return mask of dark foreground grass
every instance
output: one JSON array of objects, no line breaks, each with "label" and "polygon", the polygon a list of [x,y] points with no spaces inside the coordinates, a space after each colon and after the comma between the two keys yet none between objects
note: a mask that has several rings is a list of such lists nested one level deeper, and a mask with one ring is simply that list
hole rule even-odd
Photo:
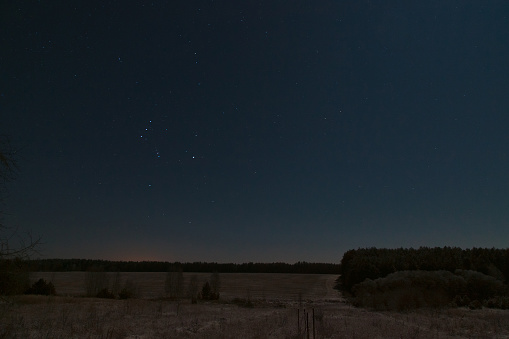
[{"label": "dark foreground grass", "polygon": [[12,304],[3,303],[0,307],[0,338],[279,338],[300,338],[305,333],[304,308],[310,316],[309,329],[311,338],[313,333],[312,316],[314,310],[315,326],[314,332],[317,338],[497,338],[509,337],[509,311],[485,309],[471,310],[467,308],[423,309],[406,312],[374,311],[352,307],[341,302],[307,301],[300,304],[292,301],[274,303],[270,300],[252,299],[252,308],[225,301],[221,302],[194,304],[186,303],[178,305],[175,301],[142,299],[116,300],[70,297],[22,296],[14,299]]}]

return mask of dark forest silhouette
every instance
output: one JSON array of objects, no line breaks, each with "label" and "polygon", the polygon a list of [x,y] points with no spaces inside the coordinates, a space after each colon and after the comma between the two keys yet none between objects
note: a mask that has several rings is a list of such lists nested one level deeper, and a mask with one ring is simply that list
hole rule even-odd
[{"label": "dark forest silhouette", "polygon": [[185,272],[212,272],[216,271],[222,273],[291,273],[314,274],[339,274],[339,264],[298,262],[293,264],[279,262],[273,263],[254,263],[252,262],[239,264],[235,263],[195,262],[188,263],[174,262],[140,261],[116,261],[81,259],[40,259],[38,260],[31,260],[29,263],[32,271],[51,271],[55,272],[70,271],[88,271],[98,269],[109,272],[167,272],[173,267],[179,267]]}]

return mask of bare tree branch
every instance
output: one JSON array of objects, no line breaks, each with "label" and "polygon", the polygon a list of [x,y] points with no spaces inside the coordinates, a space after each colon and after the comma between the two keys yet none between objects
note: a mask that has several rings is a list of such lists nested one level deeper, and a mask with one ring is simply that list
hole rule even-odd
[{"label": "bare tree branch", "polygon": [[0,135],[0,178],[3,182],[0,184],[3,185],[7,182],[15,179],[15,175],[18,170],[16,162],[16,152],[11,146],[9,138],[3,135]]},{"label": "bare tree branch", "polygon": [[[34,238],[29,232],[26,236],[21,236],[17,228],[10,228],[3,225],[0,219],[0,295],[7,295],[21,293],[25,290],[26,286],[29,282],[27,268],[25,264],[25,260],[30,258],[30,256],[37,252],[37,248],[41,243],[41,237]],[[15,159],[16,152],[12,148],[9,142],[8,138],[0,135],[0,207],[2,207],[2,201],[7,189],[6,184],[10,181],[14,180],[18,170]],[[0,210],[0,217],[4,212]]]}]

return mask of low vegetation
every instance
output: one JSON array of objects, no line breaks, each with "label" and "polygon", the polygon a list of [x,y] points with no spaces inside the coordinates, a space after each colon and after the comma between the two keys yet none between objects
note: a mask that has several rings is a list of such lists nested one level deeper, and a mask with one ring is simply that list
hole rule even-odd
[{"label": "low vegetation", "polygon": [[52,282],[45,282],[47,281],[41,278],[36,282],[29,288],[23,293],[27,294],[42,295],[47,295],[47,296],[56,294],[56,291],[54,286]]},{"label": "low vegetation", "polygon": [[483,305],[490,307],[497,307],[506,308],[501,302],[507,293],[507,287],[501,282],[494,278],[477,272],[457,270],[454,274],[449,271],[441,271],[405,271],[393,273],[383,278],[379,278],[375,280],[367,279],[363,282],[355,285],[352,290],[354,296],[353,301],[355,305],[378,309],[405,310],[422,307],[465,306],[472,308],[479,308]]},{"label": "low vegetation", "polygon": [[25,293],[38,295],[12,296],[0,300],[0,338],[29,337],[75,338],[102,337],[110,338],[141,337],[203,338],[218,337],[230,338],[243,337],[285,338],[316,337],[342,338],[405,337],[419,338],[492,337],[509,337],[509,292],[506,278],[508,271],[507,251],[491,249],[462,250],[455,248],[430,248],[389,250],[372,248],[348,251],[342,259],[342,275],[336,281],[348,303],[333,288],[337,275],[253,273],[186,273],[180,265],[171,265],[166,273],[112,273],[99,266],[90,266],[88,272],[36,273],[32,282],[24,280]]},{"label": "low vegetation", "polygon": [[29,273],[25,266],[23,261],[19,258],[4,258],[0,252],[0,295],[14,295],[23,293],[29,287],[30,283],[29,277]]},{"label": "low vegetation", "polygon": [[506,278],[509,274],[509,250],[483,249],[462,250],[458,248],[424,248],[416,249],[363,249],[347,251],[341,263],[342,274],[338,280],[338,286],[354,305],[377,309],[402,310],[424,307],[467,306],[472,309],[485,307],[507,309],[509,292]]},{"label": "low vegetation", "polygon": [[122,284],[122,278],[120,273],[116,273],[112,283],[110,283],[110,275],[102,270],[102,268],[96,268],[91,271],[87,272],[84,289],[85,289],[85,296],[109,299],[123,299],[136,298],[141,296],[141,289],[135,283],[128,279],[126,279]]},{"label": "low vegetation", "polygon": [[[176,301],[163,298],[128,300],[28,295],[15,297],[13,304],[0,303],[0,338],[7,338],[157,338],[306,338],[308,333],[310,338],[494,338],[503,338],[509,336],[509,311],[486,309],[450,308],[437,309],[424,308],[402,312],[369,310],[354,307],[342,302],[326,300],[320,294],[305,294],[300,305],[297,297],[286,299],[262,299],[258,297],[247,298],[239,295],[238,299],[222,299],[218,302],[200,302],[193,304],[188,300],[183,300],[179,306]],[[231,285],[230,279],[235,279],[237,283],[248,285],[252,281],[257,281],[258,277],[242,278],[225,276],[223,280],[225,285]],[[285,295],[286,289],[282,285],[273,287],[271,296]],[[74,273],[77,278],[82,276]]]}]

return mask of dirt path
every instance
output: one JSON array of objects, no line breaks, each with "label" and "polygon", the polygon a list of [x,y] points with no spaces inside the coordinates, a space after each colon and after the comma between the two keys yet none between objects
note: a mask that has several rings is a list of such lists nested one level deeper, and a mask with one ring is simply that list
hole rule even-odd
[{"label": "dirt path", "polygon": [[335,289],[334,288],[336,284],[336,282],[337,276],[328,276],[325,281],[325,285],[326,293],[324,299],[330,301],[342,301],[343,299],[339,291]]}]

